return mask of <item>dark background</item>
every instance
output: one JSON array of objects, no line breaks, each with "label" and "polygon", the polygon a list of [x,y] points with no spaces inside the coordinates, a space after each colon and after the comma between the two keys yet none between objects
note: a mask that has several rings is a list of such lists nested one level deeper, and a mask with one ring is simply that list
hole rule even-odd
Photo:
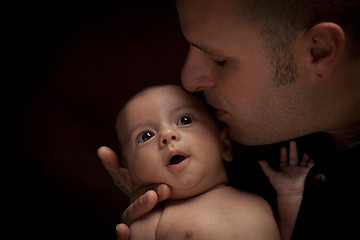
[{"label": "dark background", "polygon": [[8,214],[4,217],[11,227],[6,228],[10,232],[9,239],[115,239],[115,225],[121,222],[121,213],[128,204],[128,198],[115,186],[96,154],[97,147],[104,145],[114,147],[114,121],[119,108],[128,97],[145,86],[161,83],[180,83],[181,68],[187,52],[187,44],[181,32],[174,1],[169,0],[147,1],[133,1],[102,1],[58,1],[17,3],[3,9],[7,14],[5,24],[8,31],[5,38],[10,41],[4,46],[10,54],[6,62],[13,66],[8,68],[12,73],[2,81],[10,85],[3,88],[3,97],[9,88],[11,97],[3,99],[6,106],[11,101],[11,110],[7,116],[16,127],[3,126],[4,131],[11,129],[10,145],[3,157],[3,162],[11,163],[11,167],[2,166],[7,188],[5,209]]}]

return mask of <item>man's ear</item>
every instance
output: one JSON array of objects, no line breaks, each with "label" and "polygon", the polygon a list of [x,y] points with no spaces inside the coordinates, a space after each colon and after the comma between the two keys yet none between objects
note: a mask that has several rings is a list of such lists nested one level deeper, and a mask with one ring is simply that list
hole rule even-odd
[{"label": "man's ear", "polygon": [[314,79],[322,81],[327,80],[332,74],[344,51],[345,43],[345,35],[343,29],[338,25],[334,23],[330,22],[321,22],[308,29],[304,35],[307,40],[308,47],[310,56],[308,64],[310,65],[310,72],[314,78]]},{"label": "man's ear", "polygon": [[230,137],[227,129],[222,129],[220,135],[222,141],[223,147],[223,158],[224,160],[229,162],[233,160],[232,143],[232,141]]}]

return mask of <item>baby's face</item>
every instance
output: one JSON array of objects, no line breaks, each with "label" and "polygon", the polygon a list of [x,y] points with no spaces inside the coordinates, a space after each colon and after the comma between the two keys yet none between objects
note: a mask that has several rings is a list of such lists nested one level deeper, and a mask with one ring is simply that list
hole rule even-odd
[{"label": "baby's face", "polygon": [[199,100],[185,92],[180,87],[172,86],[164,86],[149,90],[129,102],[119,116],[116,126],[124,157],[134,184],[137,188],[155,183],[165,183],[171,186],[174,198],[191,196],[206,190],[215,183],[226,181],[226,174],[222,163],[223,151],[223,146],[218,129],[210,115]]}]

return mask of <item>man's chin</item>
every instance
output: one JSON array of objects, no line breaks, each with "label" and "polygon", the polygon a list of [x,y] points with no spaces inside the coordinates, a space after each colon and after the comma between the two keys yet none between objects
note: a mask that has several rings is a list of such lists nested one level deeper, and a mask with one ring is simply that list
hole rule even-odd
[{"label": "man's chin", "polygon": [[231,138],[231,139],[240,144],[247,146],[257,146],[268,145],[276,143],[282,141],[272,138],[271,138],[264,136],[260,136],[250,133],[240,132],[232,131],[230,127],[229,129],[229,134]]}]

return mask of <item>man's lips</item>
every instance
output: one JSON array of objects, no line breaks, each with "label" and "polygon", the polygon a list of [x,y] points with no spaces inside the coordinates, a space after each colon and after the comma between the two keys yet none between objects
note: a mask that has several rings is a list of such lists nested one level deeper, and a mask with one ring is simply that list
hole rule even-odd
[{"label": "man's lips", "polygon": [[226,111],[216,108],[214,108],[214,113],[216,118],[220,118],[222,116],[226,113]]},{"label": "man's lips", "polygon": [[214,104],[214,101],[211,101],[207,99],[208,104],[212,107],[213,111],[214,114],[216,118],[220,118],[222,116],[227,112],[225,111],[220,108],[219,108],[217,104]]}]

